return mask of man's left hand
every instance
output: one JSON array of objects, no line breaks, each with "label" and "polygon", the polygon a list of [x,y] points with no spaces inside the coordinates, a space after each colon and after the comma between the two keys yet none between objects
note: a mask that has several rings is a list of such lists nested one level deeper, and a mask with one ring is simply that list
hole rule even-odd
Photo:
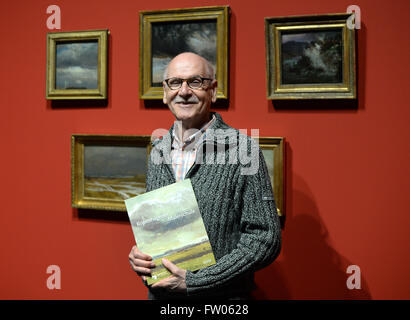
[{"label": "man's left hand", "polygon": [[152,285],[152,289],[161,288],[168,290],[166,291],[175,292],[181,292],[186,293],[186,285],[185,281],[186,275],[186,270],[182,269],[178,267],[167,259],[162,259],[162,262],[165,268],[171,272],[171,276],[156,283]]}]

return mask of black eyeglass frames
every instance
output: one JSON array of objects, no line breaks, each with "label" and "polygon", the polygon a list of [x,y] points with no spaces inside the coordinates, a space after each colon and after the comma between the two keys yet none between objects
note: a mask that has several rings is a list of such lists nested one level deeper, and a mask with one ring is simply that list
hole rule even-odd
[{"label": "black eyeglass frames", "polygon": [[171,90],[175,90],[180,89],[184,81],[186,81],[187,85],[192,89],[199,89],[203,87],[204,81],[211,81],[214,79],[201,77],[199,76],[195,76],[197,77],[192,77],[187,79],[177,78],[177,77],[165,79],[165,82]]}]

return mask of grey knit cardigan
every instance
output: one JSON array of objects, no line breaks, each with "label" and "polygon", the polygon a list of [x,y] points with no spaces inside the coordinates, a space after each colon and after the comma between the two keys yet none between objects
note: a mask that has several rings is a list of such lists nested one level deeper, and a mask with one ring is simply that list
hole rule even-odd
[{"label": "grey knit cardigan", "polygon": [[[214,113],[217,119],[206,132],[205,139],[198,149],[195,163],[188,172],[185,179],[190,178],[216,260],[216,264],[194,272],[187,271],[186,278],[187,294],[178,294],[149,289],[148,299],[168,299],[220,298],[225,299],[247,296],[254,287],[254,272],[272,263],[279,253],[281,246],[281,229],[268,173],[262,153],[254,140],[225,124],[218,113]],[[173,127],[161,138],[154,141],[149,159],[146,183],[147,192],[176,182],[170,159]]]}]

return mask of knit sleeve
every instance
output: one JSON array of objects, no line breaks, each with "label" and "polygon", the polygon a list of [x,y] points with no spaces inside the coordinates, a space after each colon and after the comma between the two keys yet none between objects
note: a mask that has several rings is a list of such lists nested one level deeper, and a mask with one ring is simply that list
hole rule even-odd
[{"label": "knit sleeve", "polygon": [[155,171],[153,162],[152,157],[156,156],[155,155],[154,153],[155,153],[154,149],[152,149],[150,154],[149,154],[147,166],[146,181],[146,192],[152,191],[153,189],[153,182],[155,178]]},{"label": "knit sleeve", "polygon": [[239,281],[242,277],[268,265],[278,256],[281,246],[281,234],[280,225],[267,168],[261,151],[258,146],[256,154],[258,157],[257,162],[259,165],[257,171],[253,174],[243,174],[239,173],[238,185],[242,189],[237,201],[241,198],[240,205],[241,214],[240,223],[240,236],[236,246],[232,251],[224,256],[220,257],[215,265],[202,269],[197,272],[187,271],[186,277],[187,291],[188,295],[191,296],[216,293],[229,287],[234,283]]}]

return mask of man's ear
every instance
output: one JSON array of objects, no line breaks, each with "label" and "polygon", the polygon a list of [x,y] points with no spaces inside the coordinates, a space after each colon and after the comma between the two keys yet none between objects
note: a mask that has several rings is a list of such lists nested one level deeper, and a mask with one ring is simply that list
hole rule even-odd
[{"label": "man's ear", "polygon": [[166,84],[164,80],[163,83],[163,103],[166,104],[167,104],[166,91]]},{"label": "man's ear", "polygon": [[217,80],[214,80],[212,86],[212,102],[215,103],[217,99]]}]

